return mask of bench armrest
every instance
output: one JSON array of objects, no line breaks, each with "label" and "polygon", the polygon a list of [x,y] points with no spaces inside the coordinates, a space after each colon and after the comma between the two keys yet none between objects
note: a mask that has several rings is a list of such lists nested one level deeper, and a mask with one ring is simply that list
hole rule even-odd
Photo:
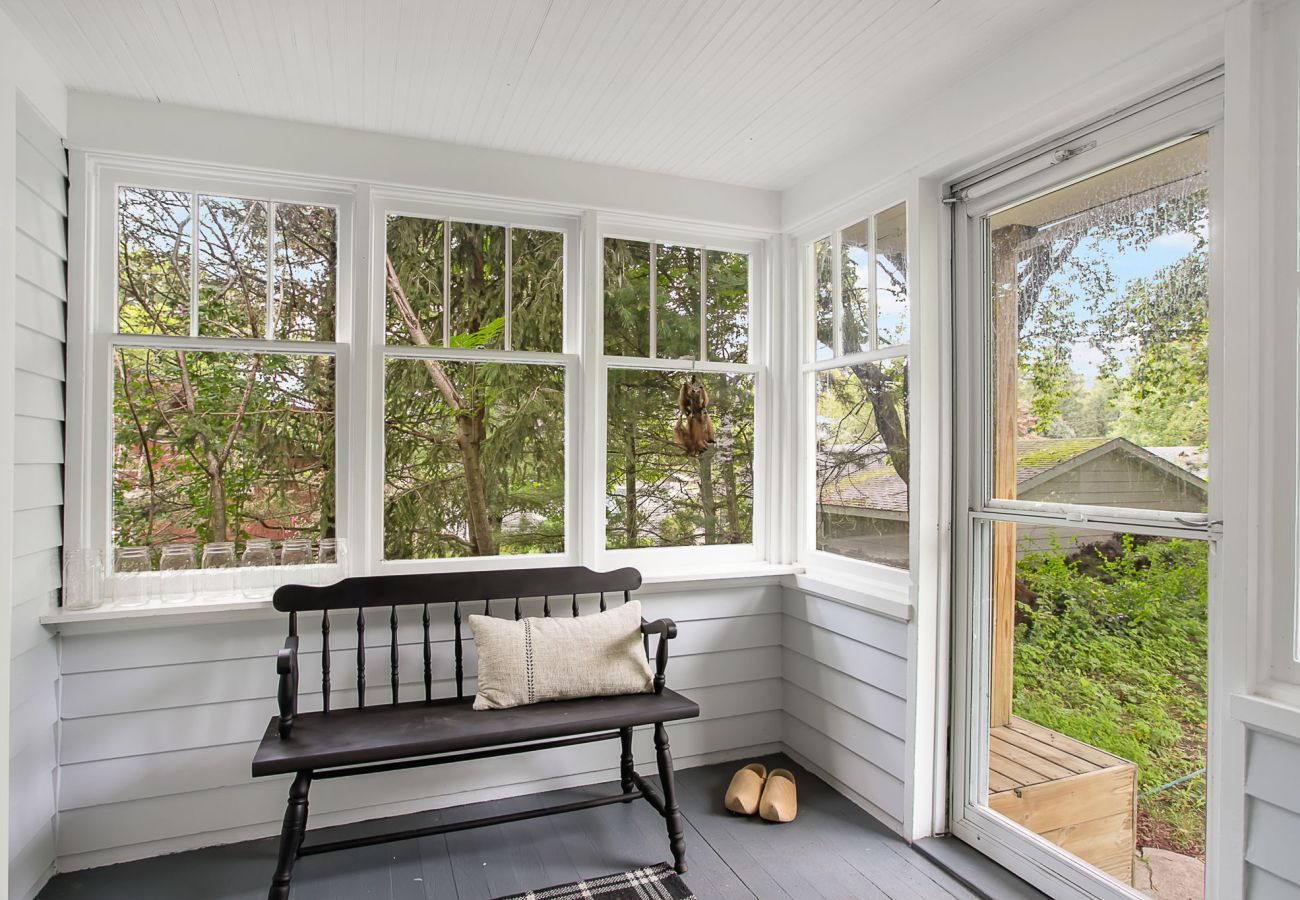
[{"label": "bench armrest", "polygon": [[653,682],[655,694],[662,694],[666,680],[666,668],[668,660],[668,641],[676,637],[677,633],[677,626],[672,620],[664,618],[651,622],[642,619],[641,632],[645,636],[647,655],[649,655],[648,642],[649,635],[654,634],[659,635],[655,656],[655,666],[656,670]]},{"label": "bench armrest", "polygon": [[286,640],[284,648],[277,652],[277,671],[279,678],[278,694],[279,714],[279,736],[283,739],[289,737],[297,712],[298,666],[298,649],[299,639],[297,635],[291,635]]}]

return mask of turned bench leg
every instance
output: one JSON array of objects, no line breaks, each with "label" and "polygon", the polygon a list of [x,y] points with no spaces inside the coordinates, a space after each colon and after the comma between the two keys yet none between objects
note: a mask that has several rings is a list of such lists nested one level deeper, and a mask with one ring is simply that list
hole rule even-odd
[{"label": "turned bench leg", "polygon": [[620,763],[622,792],[626,794],[632,793],[636,788],[632,778],[634,763],[632,750],[633,728],[625,727],[620,730],[621,754]]},{"label": "turned bench leg", "polygon": [[290,893],[290,884],[295,863],[305,836],[308,811],[308,797],[312,776],[310,771],[297,773],[289,792],[280,841],[277,866],[268,895],[268,900],[288,900]]},{"label": "turned bench leg", "polygon": [[679,874],[687,871],[682,821],[675,795],[675,785],[673,765],[666,728],[661,721],[655,724],[654,737],[659,775],[663,791],[664,813],[671,851],[673,856],[675,869]]}]

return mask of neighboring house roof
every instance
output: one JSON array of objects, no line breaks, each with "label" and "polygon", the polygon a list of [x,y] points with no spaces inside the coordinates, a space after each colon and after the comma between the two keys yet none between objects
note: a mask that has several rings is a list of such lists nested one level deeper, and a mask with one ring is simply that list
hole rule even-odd
[{"label": "neighboring house roof", "polygon": [[[1021,494],[1035,489],[1077,467],[1112,453],[1123,453],[1204,494],[1208,484],[1198,475],[1161,454],[1142,447],[1124,438],[1083,438],[1075,439],[1021,438],[1017,445],[1017,486]],[[905,518],[908,510],[908,487],[889,465],[875,465],[856,472],[851,472],[828,484],[821,490],[821,503],[825,506],[869,510],[883,518]],[[1195,448],[1153,448],[1162,451],[1189,451]],[[1180,461],[1180,455],[1170,452],[1169,456]]]}]

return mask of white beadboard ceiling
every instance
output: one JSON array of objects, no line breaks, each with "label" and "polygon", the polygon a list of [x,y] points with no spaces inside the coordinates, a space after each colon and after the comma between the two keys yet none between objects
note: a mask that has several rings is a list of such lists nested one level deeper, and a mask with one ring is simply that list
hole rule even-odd
[{"label": "white beadboard ceiling", "polygon": [[0,0],[3,7],[73,89],[507,150],[771,189],[783,189],[903,119],[911,109],[1070,11],[1070,0]]}]

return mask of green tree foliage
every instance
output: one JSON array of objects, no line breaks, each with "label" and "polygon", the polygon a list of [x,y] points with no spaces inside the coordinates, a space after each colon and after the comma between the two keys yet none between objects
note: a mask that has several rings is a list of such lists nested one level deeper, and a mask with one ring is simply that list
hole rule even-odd
[{"label": "green tree foliage", "polygon": [[[330,536],[334,529],[334,362],[330,356],[121,348],[115,353],[113,526],[116,545],[155,545],[171,540],[236,540],[251,536]],[[191,332],[191,277],[197,281],[199,333],[206,336],[262,337],[269,320],[283,339],[333,340],[336,258],[334,210],[319,207],[278,205],[276,247],[268,248],[266,203],[128,188],[121,191],[118,242],[118,329],[125,334],[186,335]],[[276,260],[269,308],[266,281],[268,255]],[[197,253],[191,241],[192,208],[199,208]]]},{"label": "green tree foliage", "polygon": [[[560,552],[564,551],[565,447],[565,379],[563,367],[533,364],[449,362],[427,359],[390,359],[385,366],[385,424],[384,553],[394,559]],[[442,347],[445,316],[450,347],[503,349],[507,341],[506,241],[511,240],[510,349],[562,351],[564,247],[563,234],[497,226],[403,217],[389,219],[387,253],[388,343]]]},{"label": "green tree foliage", "polygon": [[[716,444],[697,459],[688,457],[673,441],[679,387],[693,375],[687,370],[610,369],[607,399],[607,548],[743,543],[752,541],[754,417],[754,379],[748,375],[698,374],[710,398],[709,412],[716,432]],[[609,356],[649,358],[651,279],[655,281],[656,357],[692,359],[700,357],[701,325],[709,360],[741,363],[748,360],[749,318],[749,257],[743,254],[657,244],[652,265],[650,244],[609,238],[604,249],[605,287],[604,295],[605,349]],[[702,261],[705,275],[705,310],[701,317],[700,276]]]},{"label": "green tree foliage", "polygon": [[[1204,542],[1137,538],[1123,534],[1067,555],[1058,545],[1049,551],[1027,555],[1018,565],[1014,714],[1137,763],[1141,794],[1205,767],[1207,664],[1207,548]],[[1182,850],[1199,855],[1204,842],[1205,780],[1198,778],[1141,800],[1142,812],[1161,823]]]}]

